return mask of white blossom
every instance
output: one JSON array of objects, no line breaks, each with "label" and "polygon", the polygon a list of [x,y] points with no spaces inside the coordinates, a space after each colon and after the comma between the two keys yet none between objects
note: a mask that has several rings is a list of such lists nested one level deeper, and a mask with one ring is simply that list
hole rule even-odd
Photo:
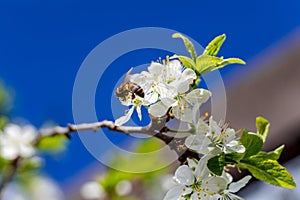
[{"label": "white blossom", "polygon": [[123,99],[122,104],[131,107],[124,116],[116,120],[116,125],[121,125],[127,122],[130,118],[134,110],[136,110],[140,119],[142,118],[141,113],[141,107],[144,106],[148,108],[148,112],[154,117],[162,117],[167,114],[167,112],[172,106],[172,114],[178,119],[187,122],[192,122],[193,116],[193,109],[197,108],[210,98],[211,94],[208,90],[202,89],[194,89],[191,87],[197,77],[196,73],[191,69],[185,69],[178,60],[172,60],[162,64],[157,62],[152,62],[147,71],[136,74],[130,75],[130,82],[136,83],[138,85],[142,88],[145,94],[144,99],[135,95],[134,99],[127,97],[125,102]]},{"label": "white blossom", "polygon": [[28,125],[21,127],[15,124],[8,124],[0,135],[1,156],[9,160],[12,160],[18,157],[18,156],[23,157],[32,157],[35,152],[35,150],[32,144],[36,136],[36,131],[34,127],[30,125]]},{"label": "white blossom", "polygon": [[222,152],[227,153],[234,152],[243,153],[245,150],[244,146],[239,144],[236,137],[236,133],[234,129],[225,127],[221,127],[217,122],[213,120],[212,115],[207,123],[203,119],[199,118],[197,123],[195,127],[195,134],[188,136],[184,144],[189,148],[201,154],[206,154],[210,153],[215,155]]},{"label": "white blossom", "polygon": [[209,146],[211,143],[210,139],[207,136],[208,131],[209,133],[209,128],[208,124],[204,122],[200,117],[195,127],[195,134],[188,136],[185,141],[185,144],[188,148],[198,152],[198,153],[203,154],[208,154],[210,150],[209,151]]},{"label": "white blossom", "polygon": [[94,181],[89,181],[91,182],[87,182],[81,187],[80,192],[81,195],[84,199],[89,200],[93,200],[105,198],[106,194],[103,188],[98,182]]},{"label": "white blossom", "polygon": [[227,153],[234,152],[243,153],[245,150],[244,146],[239,144],[237,140],[236,139],[236,133],[234,129],[230,128],[223,128],[217,124],[217,122],[213,120],[213,119],[212,115],[209,120],[209,124],[210,130],[208,134],[208,136],[215,147],[220,149],[222,152]]},{"label": "white blossom", "polygon": [[153,87],[159,93],[160,101],[150,106],[149,111],[150,114],[156,117],[161,117],[165,115],[171,106],[173,109],[173,113],[176,118],[183,121],[191,122],[193,117],[193,113],[192,108],[196,105],[200,105],[208,100],[211,94],[208,90],[202,89],[196,89],[192,90],[191,85],[197,77],[194,71],[190,69],[183,69],[183,68],[179,61],[175,60],[170,62],[170,64],[165,66],[163,71],[160,67],[163,67],[163,64],[153,70],[156,75],[156,82]]},{"label": "white blossom", "polygon": [[[125,99],[121,100],[121,103],[126,106],[130,106],[130,109],[126,110],[124,116],[122,116],[116,120],[115,119],[115,124],[116,126],[120,126],[124,124],[129,121],[135,109],[137,113],[140,120],[142,120],[142,112],[141,110],[142,106],[146,106],[146,107],[158,101],[158,94],[154,92],[153,88],[151,87],[150,86],[144,77],[145,77],[145,73],[141,73],[143,74],[138,74],[130,75],[130,81],[137,84],[142,88],[144,93],[144,97],[141,97],[135,94],[133,99],[132,95],[128,95]],[[147,79],[150,80],[150,79],[151,78]]]},{"label": "white blossom", "polygon": [[223,191],[223,188],[226,188],[228,184],[226,178],[220,177],[210,175],[209,171],[207,167],[207,161],[211,156],[205,156],[200,159],[194,170],[186,165],[181,166],[176,170],[174,178],[178,185],[168,191],[164,199],[165,200],[182,200],[186,199],[184,195],[192,195],[189,197],[193,200],[197,200],[200,199],[205,200],[209,200],[213,198],[213,196]]},{"label": "white blossom", "polygon": [[132,185],[131,182],[127,180],[122,180],[124,181],[121,181],[117,184],[115,189],[116,193],[120,196],[125,196],[131,193],[133,188],[132,189]]},{"label": "white blossom", "polygon": [[[217,196],[219,200],[235,199],[236,200],[244,200],[244,198],[237,196],[239,195],[232,194],[238,192],[241,188],[245,187],[247,183],[248,183],[252,176],[248,175],[236,182],[233,182],[229,185],[227,189],[226,188],[222,194],[218,194]],[[227,173],[226,174],[231,177],[231,175]],[[232,177],[231,180],[232,181]]]}]

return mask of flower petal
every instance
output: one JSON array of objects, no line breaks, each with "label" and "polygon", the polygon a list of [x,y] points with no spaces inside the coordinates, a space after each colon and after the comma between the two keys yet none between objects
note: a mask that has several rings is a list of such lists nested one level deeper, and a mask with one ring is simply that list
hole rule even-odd
[{"label": "flower petal", "polygon": [[16,147],[12,145],[4,145],[6,146],[2,146],[1,151],[1,156],[6,159],[11,160],[15,159],[15,157],[16,159],[19,153],[17,147]]},{"label": "flower petal", "polygon": [[22,130],[22,140],[27,142],[28,143],[32,142],[35,139],[36,135],[36,130],[33,126],[27,125],[23,127]]},{"label": "flower petal", "polygon": [[229,185],[229,189],[228,189],[229,191],[234,193],[238,192],[241,188],[245,187],[245,186],[249,181],[251,178],[251,176],[249,175],[247,176],[246,176],[240,180],[236,182],[234,182]]},{"label": "flower petal", "polygon": [[202,104],[206,102],[210,97],[211,96],[211,92],[207,91],[209,90],[201,89],[195,89],[193,90],[186,95],[185,100],[189,102],[191,104]]},{"label": "flower petal", "polygon": [[210,144],[210,140],[204,135],[202,134],[198,134],[196,135],[191,135],[187,137],[185,141],[185,145],[190,149],[194,150],[201,154],[205,154],[209,153],[208,145]]},{"label": "flower petal", "polygon": [[208,176],[210,172],[209,171],[208,166],[207,168],[207,164],[208,160],[214,155],[206,154],[205,156],[201,157],[195,170],[195,177],[196,175],[197,179],[201,179]]},{"label": "flower petal", "polygon": [[195,169],[197,165],[197,162],[193,159],[187,158],[188,165],[191,169]]},{"label": "flower petal", "polygon": [[21,134],[22,132],[21,127],[17,126],[19,125],[12,124],[8,124],[5,128],[4,131],[7,136],[9,136],[9,138],[13,138],[18,139],[20,138],[22,134]]},{"label": "flower petal", "polygon": [[210,134],[216,135],[217,136],[221,135],[221,130],[222,130],[219,126],[217,122],[213,120],[213,119],[212,115],[209,119]]},{"label": "flower petal", "polygon": [[152,75],[157,76],[161,75],[163,72],[165,67],[161,64],[157,62],[152,62],[148,68],[148,70]]},{"label": "flower petal", "polygon": [[137,107],[136,105],[136,109],[140,122],[142,119],[141,107],[139,104]]},{"label": "flower petal", "polygon": [[133,106],[132,106],[125,115],[121,117],[116,120],[115,119],[115,124],[116,126],[120,126],[124,124],[129,121],[133,112],[135,107]]},{"label": "flower petal", "polygon": [[241,197],[234,194],[229,193],[225,196],[227,196],[227,199],[242,200],[246,200],[245,199]]},{"label": "flower petal", "polygon": [[143,105],[149,105],[157,102],[158,100],[158,94],[156,92],[152,91],[151,92],[147,92],[145,95],[143,103]]},{"label": "flower petal", "polygon": [[174,105],[177,101],[175,99],[169,98],[161,98],[161,102],[166,106],[169,108],[170,107]]},{"label": "flower petal", "polygon": [[200,191],[202,192],[195,192],[192,194],[190,199],[193,200],[213,200],[211,195],[206,193],[207,192]]},{"label": "flower petal", "polygon": [[183,106],[182,104],[180,105],[174,106],[173,109],[173,113],[176,119],[177,118],[179,120],[186,122],[192,123],[193,118],[193,114],[191,110],[191,108],[190,108],[186,105],[187,106]]},{"label": "flower petal", "polygon": [[216,177],[212,176],[214,177],[209,177],[208,179],[204,179],[201,186],[205,189],[205,191],[211,194],[216,193],[218,193],[226,189],[228,184],[226,180],[222,177]]},{"label": "flower petal", "polygon": [[234,141],[229,142],[231,143],[226,144],[226,149],[230,152],[228,153],[232,152],[243,153],[245,152],[245,148],[244,146],[239,144],[238,141],[232,140]]},{"label": "flower petal", "polygon": [[20,151],[19,154],[21,157],[29,157],[33,156],[33,155],[35,152],[35,150],[32,146],[28,145],[22,145],[24,144],[20,145],[19,150]]},{"label": "flower petal", "polygon": [[194,176],[192,171],[191,168],[190,169],[187,165],[183,165],[178,168],[177,169],[175,173],[175,177],[174,178],[176,181],[177,182],[182,185],[188,185],[188,186],[193,184],[194,182],[195,177]]},{"label": "flower petal", "polygon": [[155,117],[160,117],[164,116],[167,112],[169,108],[169,107],[165,105],[165,104],[160,101],[161,102],[158,102],[150,106],[149,111],[150,114]]},{"label": "flower petal", "polygon": [[209,127],[207,123],[205,122],[200,118],[199,118],[197,123],[196,130],[197,131],[196,134],[207,134],[209,131]]},{"label": "flower petal", "polygon": [[[176,186],[168,191],[163,200],[184,200],[186,199],[181,196],[185,193],[186,193],[186,189],[189,189],[187,188],[183,185],[178,185],[180,186]],[[187,194],[189,194],[188,192]],[[191,194],[191,191],[190,192]]]},{"label": "flower petal", "polygon": [[188,68],[186,69],[182,72],[181,79],[188,81],[190,84],[192,83],[195,78],[196,80],[196,76],[197,77],[195,72],[191,69]]}]

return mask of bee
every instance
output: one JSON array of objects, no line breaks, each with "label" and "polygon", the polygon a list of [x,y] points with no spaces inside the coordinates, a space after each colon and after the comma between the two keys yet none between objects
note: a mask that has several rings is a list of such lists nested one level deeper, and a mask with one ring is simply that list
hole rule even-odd
[{"label": "bee", "polygon": [[132,100],[135,99],[136,96],[138,96],[142,98],[144,98],[145,94],[143,89],[142,88],[142,87],[135,83],[129,81],[130,77],[130,74],[133,68],[131,68],[126,74],[126,75],[123,82],[117,89],[115,93],[116,96],[123,101],[124,101],[129,97],[130,99],[130,96]]}]

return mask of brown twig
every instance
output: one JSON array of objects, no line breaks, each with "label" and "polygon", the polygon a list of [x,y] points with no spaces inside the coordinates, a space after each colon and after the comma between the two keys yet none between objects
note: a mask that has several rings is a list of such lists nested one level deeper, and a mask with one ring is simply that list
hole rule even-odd
[{"label": "brown twig", "polygon": [[[143,134],[155,137],[161,140],[177,153],[178,159],[181,163],[184,163],[188,157],[193,158],[199,159],[199,154],[193,152],[186,148],[184,144],[185,138],[177,138],[164,134],[169,131],[165,125],[168,118],[164,117],[165,118],[154,118],[149,125],[143,127],[135,126],[115,126],[114,122],[105,120],[100,122],[90,123],[76,124],[70,124],[65,127],[57,126],[52,128],[40,129],[37,137],[34,143],[36,147],[42,139],[46,137],[50,137],[58,135],[64,135],[68,136],[73,133],[84,131],[96,131],[103,128],[106,128],[112,131],[128,134],[136,133]],[[18,168],[19,163],[22,158],[18,157],[10,163],[7,169],[3,174],[2,182],[0,185],[0,200],[4,189],[9,183],[13,178]]]},{"label": "brown twig", "polygon": [[178,159],[181,163],[185,162],[186,158],[189,157],[198,159],[199,155],[196,153],[187,149],[184,144],[185,138],[177,138],[164,134],[169,131],[165,126],[167,117],[163,118],[158,118],[153,119],[149,125],[143,127],[137,126],[115,126],[114,122],[105,120],[100,122],[79,124],[78,125],[70,124],[66,127],[57,126],[52,128],[42,129],[39,131],[39,135],[35,143],[38,144],[42,138],[51,136],[60,135],[70,135],[70,134],[82,131],[89,131],[91,130],[96,131],[102,128],[107,128],[112,131],[127,134],[127,135],[135,133],[147,135],[155,137],[161,140],[177,153],[179,157]]},{"label": "brown twig", "polygon": [[3,172],[2,179],[0,185],[0,199],[2,199],[4,189],[12,180],[17,171],[21,157],[18,157],[16,158],[10,162],[10,163],[7,167]]}]

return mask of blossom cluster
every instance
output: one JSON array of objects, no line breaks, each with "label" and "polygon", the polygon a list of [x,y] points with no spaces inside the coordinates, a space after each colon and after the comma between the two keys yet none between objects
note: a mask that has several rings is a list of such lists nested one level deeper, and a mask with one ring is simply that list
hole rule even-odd
[{"label": "blossom cluster", "polygon": [[217,155],[221,153],[235,153],[233,152],[241,153],[245,153],[245,148],[243,145],[239,144],[236,131],[232,128],[227,127],[227,124],[218,123],[214,121],[212,116],[206,121],[200,117],[195,123],[195,127],[194,134],[188,136],[185,141],[185,145],[190,149],[194,150],[200,154],[206,154]]},{"label": "blossom cluster", "polygon": [[200,161],[188,159],[188,165],[182,165],[176,170],[174,178],[178,185],[169,191],[164,198],[166,200],[193,199],[191,200],[201,199],[205,200],[234,198],[242,199],[232,193],[236,192],[248,182],[251,176],[248,176],[236,183],[232,183],[232,176],[224,170],[221,176],[217,176],[210,171],[207,166],[208,159],[221,153],[232,153],[234,152],[241,153],[245,152],[245,147],[238,142],[236,131],[225,124],[217,123],[212,116],[208,119],[197,117],[198,111],[201,105],[209,99],[211,95],[210,91],[197,87],[196,80],[200,78],[191,68],[185,68],[179,60],[173,60],[161,63],[157,62],[152,62],[148,68],[148,71],[143,71],[140,73],[130,75],[129,80],[143,89],[144,96],[133,95],[134,90],[125,97],[119,98],[124,105],[131,106],[126,115],[116,120],[116,125],[121,125],[125,123],[129,120],[135,108],[140,119],[142,119],[141,112],[142,105],[147,108],[152,119],[169,115],[183,122],[185,122],[191,127],[190,134],[185,141],[185,146],[203,156]]},{"label": "blossom cluster", "polygon": [[242,132],[241,137],[237,137],[239,131],[236,131],[224,123],[219,123],[214,120],[212,116],[208,119],[205,117],[199,117],[199,110],[201,105],[207,101],[211,96],[210,91],[202,88],[198,88],[202,75],[221,68],[230,64],[245,64],[244,61],[238,58],[226,58],[217,56],[219,50],[226,38],[225,34],[216,37],[207,45],[201,55],[197,55],[197,53],[192,42],[186,37],[179,33],[175,33],[172,38],[181,38],[186,48],[190,55],[190,57],[179,55],[172,56],[172,62],[168,58],[161,63],[157,62],[152,62],[147,71],[131,75],[123,86],[131,83],[136,87],[124,87],[127,91],[123,92],[124,96],[116,95],[124,105],[131,106],[125,115],[116,120],[116,126],[121,125],[127,122],[136,108],[140,120],[142,119],[141,108],[143,105],[147,109],[151,118],[167,117],[167,119],[171,119],[175,118],[181,122],[187,123],[190,128],[189,130],[171,130],[165,127],[164,131],[168,131],[174,133],[182,132],[190,134],[185,138],[184,143],[185,147],[199,156],[200,160],[192,160],[188,159],[188,162],[178,168],[175,173],[175,180],[178,185],[169,191],[163,200],[211,200],[234,199],[242,199],[234,194],[248,182],[251,176],[247,176],[237,182],[232,182],[232,176],[226,172],[227,166],[233,166],[242,169],[247,169],[256,178],[277,186],[288,188],[295,188],[296,185],[292,177],[286,169],[277,162],[284,147],[283,145],[270,152],[261,151],[269,131],[269,121],[262,117],[256,117],[256,125],[257,129],[256,133],[250,132],[245,129]]},{"label": "blossom cluster", "polygon": [[12,160],[17,158],[18,157],[28,158],[33,156],[35,152],[35,148],[33,146],[34,139],[36,138],[36,131],[34,127],[30,125],[22,126],[24,127],[14,124],[10,124],[6,125],[3,131],[0,131],[0,151],[1,157],[2,157],[8,160]]},{"label": "blossom cluster", "polygon": [[147,108],[150,115],[154,117],[164,117],[167,113],[182,121],[191,123],[193,120],[193,109],[198,108],[210,98],[211,94],[208,90],[199,88],[193,89],[196,79],[198,78],[196,74],[192,69],[186,68],[177,60],[173,60],[162,63],[156,62],[152,62],[147,71],[142,71],[141,73],[130,75],[130,81],[140,86],[144,92],[144,96],[143,98],[136,95],[132,99],[132,95],[128,95],[127,97],[120,99],[123,104],[131,107],[125,115],[116,120],[116,125],[122,125],[128,121],[133,113],[135,108],[140,119],[142,119],[141,112],[141,107],[143,106]]},{"label": "blossom cluster", "polygon": [[237,182],[232,182],[232,176],[228,173],[224,171],[222,176],[218,176],[212,175],[207,167],[207,160],[212,156],[207,155],[202,157],[199,161],[188,159],[188,165],[183,165],[178,168],[175,173],[174,180],[176,181],[177,185],[167,192],[164,200],[183,200],[187,199],[194,200],[222,200],[231,199],[242,200],[242,198],[234,194],[247,184],[247,183],[251,178],[251,176],[246,176]]},{"label": "blossom cluster", "polygon": [[211,117],[207,120],[199,118],[194,129],[194,131],[185,141],[185,145],[190,149],[204,156],[199,161],[188,158],[188,165],[182,165],[176,170],[174,179],[178,185],[170,190],[166,195],[164,200],[183,200],[187,199],[196,200],[211,200],[234,199],[238,200],[242,198],[234,194],[232,194],[240,190],[240,188],[244,187],[251,178],[251,176],[247,176],[237,182],[232,182],[232,176],[223,169],[221,177],[212,173],[207,166],[209,159],[217,155],[224,153],[245,153],[245,147],[238,142],[236,135],[236,131],[226,125],[218,123]]}]

